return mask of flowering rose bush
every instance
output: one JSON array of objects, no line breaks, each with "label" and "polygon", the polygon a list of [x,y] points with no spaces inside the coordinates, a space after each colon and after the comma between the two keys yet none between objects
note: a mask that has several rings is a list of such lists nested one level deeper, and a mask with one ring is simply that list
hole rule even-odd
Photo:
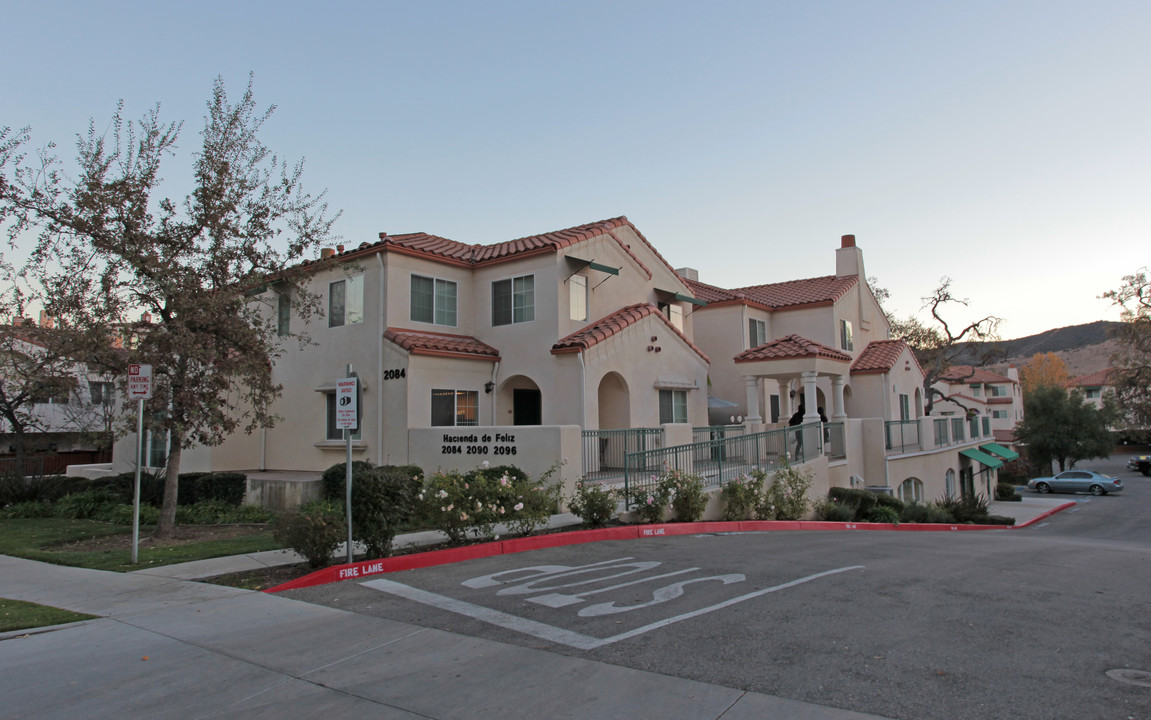
[{"label": "flowering rose bush", "polygon": [[749,519],[755,513],[757,508],[763,501],[763,493],[767,474],[759,468],[754,468],[750,474],[745,474],[728,482],[722,489],[722,497],[725,502],[723,518],[730,521]]},{"label": "flowering rose bush", "polygon": [[806,495],[814,480],[809,472],[802,472],[786,464],[774,473],[773,482],[756,508],[757,519],[766,520],[798,520],[806,514],[811,504]]},{"label": "flowering rose bush", "polygon": [[576,484],[574,496],[569,500],[569,507],[571,512],[582,519],[585,525],[593,528],[604,527],[615,513],[618,503],[618,497],[616,491],[596,483],[586,483],[581,481]]},{"label": "flowering rose bush", "polygon": [[635,511],[642,521],[646,523],[656,523],[663,522],[667,507],[671,499],[671,489],[661,481],[661,476],[651,475],[650,484],[637,488],[633,488],[630,493],[630,500]]},{"label": "flowering rose bush", "polygon": [[444,533],[452,544],[463,543],[470,535],[475,538],[491,536],[496,524],[504,523],[513,534],[526,535],[545,524],[557,509],[560,487],[549,480],[559,466],[555,466],[544,473],[538,481],[533,482],[526,472],[513,466],[490,466],[486,464],[464,474],[457,470],[437,472],[429,478],[419,498],[425,520]]},{"label": "flowering rose bush", "polygon": [[704,481],[697,475],[686,473],[677,469],[667,470],[660,483],[667,487],[676,521],[681,522],[696,522],[702,519],[707,503],[707,496],[704,490]]}]

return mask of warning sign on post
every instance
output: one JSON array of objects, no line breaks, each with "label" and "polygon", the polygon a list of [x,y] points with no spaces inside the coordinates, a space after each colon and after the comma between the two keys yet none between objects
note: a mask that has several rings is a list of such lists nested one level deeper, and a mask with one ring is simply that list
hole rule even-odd
[{"label": "warning sign on post", "polygon": [[128,397],[133,400],[140,399],[150,399],[152,396],[152,365],[145,365],[133,364],[129,365],[128,386]]},{"label": "warning sign on post", "polygon": [[358,378],[351,377],[337,380],[336,387],[336,429],[354,430],[358,429]]}]

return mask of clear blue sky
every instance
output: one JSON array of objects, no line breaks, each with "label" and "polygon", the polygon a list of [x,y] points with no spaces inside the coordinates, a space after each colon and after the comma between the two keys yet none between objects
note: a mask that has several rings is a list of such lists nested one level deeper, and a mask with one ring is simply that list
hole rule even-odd
[{"label": "clear blue sky", "polygon": [[952,314],[956,322],[987,313],[1005,317],[1004,338],[1118,316],[1099,295],[1151,260],[1151,1],[1009,2],[499,2],[52,2],[35,3],[9,3],[3,12],[6,70],[0,77],[0,125],[32,126],[35,143],[55,140],[67,156],[91,117],[105,125],[120,97],[130,118],[159,102],[165,119],[186,121],[179,157],[166,166],[173,194],[184,192],[212,81],[221,74],[237,98],[252,70],[258,104],[279,106],[262,137],[281,156],[306,159],[305,184],[345,212],[336,229],[348,246],[376,239],[378,233],[423,231],[470,243],[491,243],[626,214],[673,265],[697,267],[704,282],[729,287],[830,274],[841,234],[856,233],[869,272],[890,290],[900,315],[914,312],[944,274],[973,307]]}]

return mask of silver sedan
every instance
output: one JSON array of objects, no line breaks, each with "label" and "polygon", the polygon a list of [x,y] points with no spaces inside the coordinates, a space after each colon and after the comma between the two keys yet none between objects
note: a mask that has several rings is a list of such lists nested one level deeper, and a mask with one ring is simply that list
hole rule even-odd
[{"label": "silver sedan", "polygon": [[1049,477],[1034,478],[1028,482],[1028,487],[1041,493],[1060,492],[1089,492],[1097,496],[1121,491],[1124,487],[1121,479],[1090,470],[1068,470]]}]

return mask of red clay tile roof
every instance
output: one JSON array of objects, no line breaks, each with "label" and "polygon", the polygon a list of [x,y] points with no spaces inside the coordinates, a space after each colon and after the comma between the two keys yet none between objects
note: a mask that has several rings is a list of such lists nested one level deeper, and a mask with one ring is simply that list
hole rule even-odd
[{"label": "red clay tile roof", "polygon": [[[638,229],[624,216],[618,217],[551,232],[488,245],[475,244],[471,245],[421,232],[396,235],[380,234],[380,241],[373,243],[365,243],[332,256],[337,260],[346,260],[366,254],[386,250],[408,254],[429,256],[464,266],[475,266],[495,263],[539,253],[554,252],[600,235],[607,235],[613,238],[651,280],[652,272],[627,243],[614,232],[625,226],[630,228],[659,260],[674,274],[674,270]],[[305,261],[304,266],[318,261]]]},{"label": "red clay tile roof", "polygon": [[819,277],[729,289],[721,288],[685,278],[683,280],[696,296],[711,304],[736,303],[752,304],[771,309],[785,309],[806,306],[833,303],[858,283],[858,276],[824,276]]},{"label": "red clay tile roof", "polygon": [[1066,383],[1066,387],[1098,387],[1112,385],[1113,381],[1109,378],[1113,371],[1109,368],[1097,372],[1073,378]]},{"label": "red clay tile roof", "polygon": [[[855,360],[851,369],[851,374],[881,373],[891,371],[908,346],[904,340],[880,340],[870,342]],[[912,352],[909,354],[922,374],[922,369]]]},{"label": "red clay tile roof", "polygon": [[708,363],[711,362],[704,352],[670,323],[657,307],[649,303],[639,303],[621,309],[559,340],[551,349],[552,354],[581,352],[615,335],[646,317],[654,314],[689,347]]},{"label": "red clay tile roof", "polygon": [[858,276],[827,276],[738,288],[734,292],[743,294],[750,299],[775,308],[781,308],[834,302],[859,283]]},{"label": "red clay tile roof", "polygon": [[734,357],[735,363],[794,358],[822,357],[849,362],[853,359],[850,355],[795,334],[776,339],[757,347],[745,351]]},{"label": "red clay tile roof", "polygon": [[388,327],[384,334],[384,338],[394,343],[411,354],[454,357],[466,357],[475,359],[500,360],[499,351],[473,337],[395,328]]},{"label": "red clay tile roof", "polygon": [[951,383],[966,383],[970,384],[987,383],[1016,383],[1015,380],[986,370],[968,365],[957,365],[951,367],[946,373],[940,376],[940,380]]}]

